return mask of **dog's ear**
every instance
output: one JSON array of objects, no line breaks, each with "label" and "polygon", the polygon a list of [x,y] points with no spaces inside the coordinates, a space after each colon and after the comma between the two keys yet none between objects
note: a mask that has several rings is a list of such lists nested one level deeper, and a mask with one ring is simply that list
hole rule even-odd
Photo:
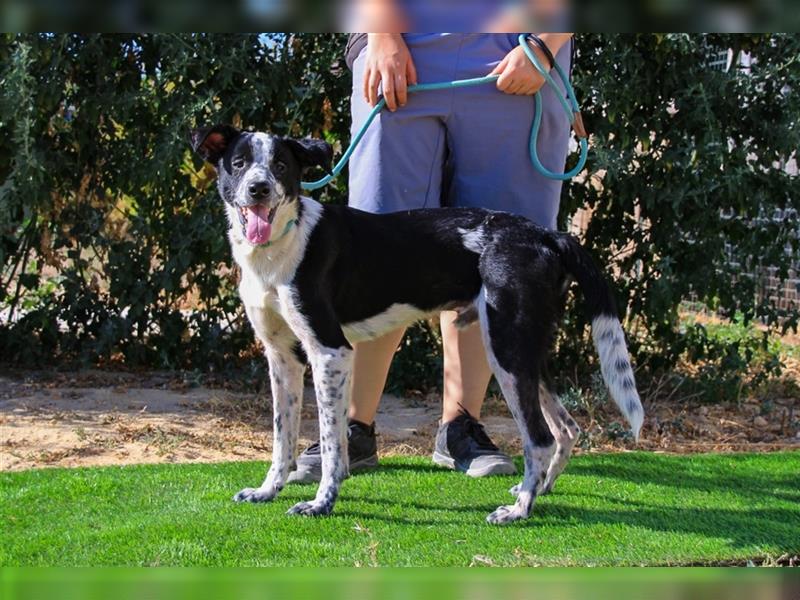
[{"label": "dog's ear", "polygon": [[193,151],[200,155],[203,159],[215,165],[223,155],[228,146],[241,134],[240,130],[230,125],[214,125],[216,126],[192,129],[190,132],[190,140]]},{"label": "dog's ear", "polygon": [[298,139],[288,138],[284,138],[284,140],[300,165],[304,169],[309,167],[318,166],[330,173],[333,156],[333,150],[331,145],[322,140],[310,138]]}]

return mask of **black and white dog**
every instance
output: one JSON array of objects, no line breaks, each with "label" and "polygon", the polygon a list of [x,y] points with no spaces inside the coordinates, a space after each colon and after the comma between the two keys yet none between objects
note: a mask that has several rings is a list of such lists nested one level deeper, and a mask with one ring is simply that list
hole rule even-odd
[{"label": "black and white dog", "polygon": [[222,125],[191,131],[192,148],[217,168],[219,193],[226,204],[232,253],[242,272],[239,291],[254,331],[266,348],[274,406],[273,462],[261,487],[240,490],[234,500],[256,502],[273,500],[283,487],[296,458],[304,370],[303,351],[311,364],[319,415],[323,475],[315,499],[292,506],[289,514],[324,515],[331,512],[348,469],[346,432],[354,342],[370,339],[445,309],[459,310],[458,325],[479,321],[489,361],[521,433],[524,446],[524,479],[511,490],[517,496],[514,505],[501,506],[487,517],[490,523],[505,523],[528,517],[536,496],[548,492],[563,469],[580,430],[555,396],[540,384],[540,374],[562,311],[568,286],[574,277],[586,298],[603,377],[615,401],[637,436],[644,418],[623,334],[609,287],[585,250],[569,235],[546,230],[519,216],[477,209],[438,208],[377,215],[341,206],[324,206],[300,194],[301,173],[309,166],[329,168],[333,152],[328,144],[319,140],[281,138]]}]

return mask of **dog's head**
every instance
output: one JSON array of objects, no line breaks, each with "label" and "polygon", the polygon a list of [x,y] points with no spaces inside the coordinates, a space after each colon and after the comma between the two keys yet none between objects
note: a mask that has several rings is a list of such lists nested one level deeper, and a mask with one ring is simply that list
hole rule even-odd
[{"label": "dog's head", "polygon": [[241,227],[243,237],[252,245],[260,245],[268,242],[272,233],[272,225],[279,211],[289,206],[299,198],[301,175],[306,168],[317,166],[329,170],[332,160],[332,148],[327,142],[314,139],[296,139],[274,136],[259,132],[244,132],[228,125],[218,125],[212,127],[193,129],[191,133],[191,147],[204,159],[214,165],[218,174],[218,186],[221,197],[229,206],[229,213],[234,212]]}]

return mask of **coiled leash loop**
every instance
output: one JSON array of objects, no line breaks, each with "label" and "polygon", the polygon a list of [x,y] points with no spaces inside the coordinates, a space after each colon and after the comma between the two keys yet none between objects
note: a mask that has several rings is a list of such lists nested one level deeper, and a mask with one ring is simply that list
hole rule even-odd
[{"label": "coiled leash loop", "polygon": [[[539,173],[550,179],[565,180],[571,179],[584,168],[588,152],[587,134],[583,124],[579,108],[572,85],[558,62],[553,64],[568,94],[565,100],[554,79],[541,64],[527,43],[525,34],[520,34],[518,41],[527,57],[552,88],[565,111],[572,127],[579,139],[580,151],[578,162],[571,171],[563,173],[556,173],[549,170],[539,160],[537,145],[542,116],[542,102],[538,93],[534,95],[535,109],[529,144],[531,163]],[[323,187],[339,175],[368,128],[374,119],[387,103],[382,96],[353,139],[345,152],[329,174],[316,181],[310,182],[301,182],[301,187],[306,190],[313,190]],[[476,78],[412,85],[408,87],[408,93],[482,85],[496,82],[500,75],[492,75]]]}]

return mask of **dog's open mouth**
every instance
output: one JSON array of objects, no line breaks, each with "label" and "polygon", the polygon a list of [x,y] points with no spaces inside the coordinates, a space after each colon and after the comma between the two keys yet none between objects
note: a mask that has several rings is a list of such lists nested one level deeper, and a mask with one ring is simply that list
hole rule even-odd
[{"label": "dog's open mouth", "polygon": [[243,235],[247,241],[254,245],[261,245],[266,243],[270,240],[273,219],[276,211],[276,207],[270,208],[261,204],[247,207],[238,207],[238,213]]}]

